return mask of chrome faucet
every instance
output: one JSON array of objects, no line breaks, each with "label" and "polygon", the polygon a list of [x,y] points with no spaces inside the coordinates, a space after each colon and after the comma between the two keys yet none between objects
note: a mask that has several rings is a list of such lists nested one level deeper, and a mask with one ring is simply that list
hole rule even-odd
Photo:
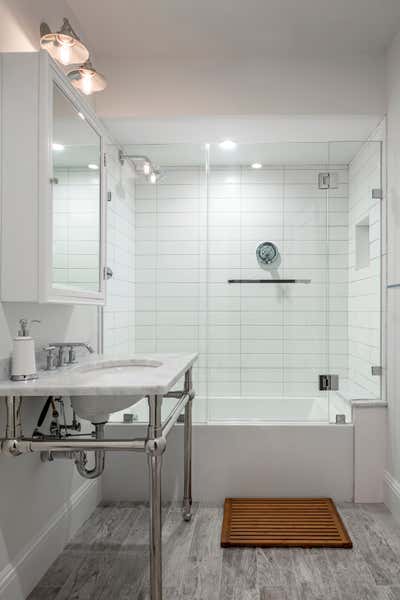
[{"label": "chrome faucet", "polygon": [[[86,348],[89,353],[94,353],[94,349],[90,344],[82,342],[58,342],[49,344],[49,346],[58,349],[58,362],[57,366],[60,367],[68,364],[74,364],[76,361],[76,353],[75,349],[78,347]],[[65,361],[65,350],[68,349],[68,359],[69,360]]]}]

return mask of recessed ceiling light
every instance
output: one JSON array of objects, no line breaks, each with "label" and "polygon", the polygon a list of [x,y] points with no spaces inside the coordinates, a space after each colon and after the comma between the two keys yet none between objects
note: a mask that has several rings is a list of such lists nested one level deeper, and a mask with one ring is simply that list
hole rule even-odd
[{"label": "recessed ceiling light", "polygon": [[260,169],[262,168],[262,164],[258,162],[256,162],[251,164],[251,168],[256,169]]},{"label": "recessed ceiling light", "polygon": [[64,145],[59,143],[52,143],[52,149],[55,151],[63,151],[64,149]]},{"label": "recessed ceiling light", "polygon": [[99,166],[97,164],[91,163],[89,165],[88,163],[88,168],[92,170],[98,170],[99,168]]},{"label": "recessed ceiling light", "polygon": [[219,144],[219,147],[224,150],[234,150],[237,146],[237,145],[234,141],[230,140],[225,140]]}]

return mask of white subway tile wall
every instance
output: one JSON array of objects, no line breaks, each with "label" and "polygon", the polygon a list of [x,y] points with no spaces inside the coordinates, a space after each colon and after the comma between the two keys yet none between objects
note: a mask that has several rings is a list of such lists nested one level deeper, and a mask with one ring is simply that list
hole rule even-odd
[{"label": "white subway tile wall", "polygon": [[55,283],[97,292],[99,288],[99,244],[100,234],[99,211],[99,174],[86,169],[58,168],[54,173],[59,183],[53,186],[54,202],[54,212],[53,221],[54,233],[53,244],[54,252],[53,275]]},{"label": "white subway tile wall", "polygon": [[[381,188],[381,148],[379,143],[373,141],[365,144],[349,166],[349,308],[348,316],[349,354],[349,378],[366,391],[368,397],[376,398],[380,397],[381,378],[371,374],[371,366],[381,366],[381,200],[372,198],[372,190]],[[367,223],[368,245],[365,266],[358,266],[356,258],[356,225]]]},{"label": "white subway tile wall", "polygon": [[107,151],[107,179],[108,189],[111,193],[111,201],[107,203],[107,266],[113,270],[113,277],[107,281],[107,298],[104,310],[104,352],[116,354],[131,353],[135,351],[135,182],[133,169],[127,161],[122,167],[118,160],[117,151],[114,146],[108,146]]},{"label": "white subway tile wall", "polygon": [[[200,400],[195,403],[197,420],[271,418],[271,398],[276,398],[277,407],[272,418],[288,413],[287,406],[295,397],[324,398],[328,418],[328,396],[318,391],[318,375],[330,369],[342,378],[348,378],[347,300],[348,296],[348,168],[335,166],[339,179],[339,187],[328,194],[318,188],[318,173],[327,167],[323,167],[276,167],[253,171],[247,168],[211,169],[207,194],[204,169],[168,169],[164,178],[156,185],[136,185],[136,232],[135,243],[136,263],[135,326],[136,348],[138,352],[188,351],[201,353],[195,372],[195,387]],[[272,240],[279,248],[281,263],[275,272],[263,270],[257,262],[255,251],[259,243]],[[311,279],[311,284],[227,284],[229,278],[264,278],[277,277]]]}]

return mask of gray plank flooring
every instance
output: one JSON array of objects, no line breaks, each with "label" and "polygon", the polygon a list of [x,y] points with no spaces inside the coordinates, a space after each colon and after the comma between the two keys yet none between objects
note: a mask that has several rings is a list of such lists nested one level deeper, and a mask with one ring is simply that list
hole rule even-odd
[{"label": "gray plank flooring", "polygon": [[[222,507],[195,505],[193,518],[190,523],[183,522],[178,504],[171,504],[163,506],[163,554],[164,600],[400,600],[400,528],[384,505],[373,505],[344,503],[337,506],[353,540],[354,549],[302,549],[262,548],[222,549],[219,542],[222,519]],[[27,600],[149,600],[148,565],[148,510],[144,504],[126,503],[100,505],[55,561]]]}]

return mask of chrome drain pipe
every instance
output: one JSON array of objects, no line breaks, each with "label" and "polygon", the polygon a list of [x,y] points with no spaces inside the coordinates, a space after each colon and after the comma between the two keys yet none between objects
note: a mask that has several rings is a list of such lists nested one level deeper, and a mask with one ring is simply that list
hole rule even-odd
[{"label": "chrome drain pipe", "polygon": [[[105,449],[99,449],[94,451],[95,463],[93,469],[87,469],[86,465],[87,463],[87,453],[84,451],[80,451],[75,459],[75,463],[78,473],[83,477],[89,479],[94,479],[98,477],[103,473],[105,466]],[[104,429],[105,423],[95,423],[95,436],[96,440],[104,440]]]}]

